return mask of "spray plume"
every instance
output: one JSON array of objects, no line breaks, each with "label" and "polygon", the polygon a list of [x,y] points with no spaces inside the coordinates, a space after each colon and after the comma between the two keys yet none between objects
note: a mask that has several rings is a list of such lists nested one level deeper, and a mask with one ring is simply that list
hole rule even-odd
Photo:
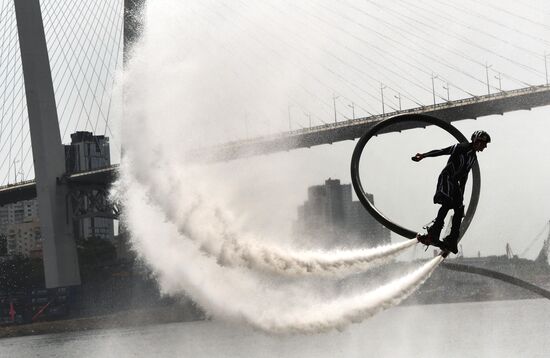
[{"label": "spray plume", "polygon": [[[204,3],[191,1],[159,0],[145,6],[145,26],[142,39],[136,44],[124,75],[125,101],[125,117],[123,143],[125,154],[120,177],[113,192],[119,197],[124,209],[123,219],[130,233],[133,247],[153,271],[163,292],[172,295],[188,295],[214,317],[247,323],[264,330],[274,332],[318,332],[342,327],[369,317],[377,312],[400,302],[429,276],[442,258],[434,259],[408,275],[367,293],[340,299],[335,292],[332,298],[321,298],[318,292],[295,281],[282,283],[269,280],[251,270],[242,270],[244,266],[290,274],[310,272],[332,275],[360,271],[377,262],[383,262],[415,243],[414,241],[368,250],[354,250],[297,252],[282,248],[280,242],[268,244],[257,242],[258,234],[246,239],[239,222],[226,207],[234,195],[246,188],[247,183],[227,184],[227,176],[236,172],[220,174],[213,167],[192,165],[182,160],[183,154],[221,138],[235,127],[232,118],[242,118],[242,107],[246,102],[248,110],[258,113],[276,113],[275,108],[285,108],[294,83],[288,79],[297,77],[285,62],[278,64],[285,76],[267,71],[261,66],[236,74],[232,71],[243,67],[236,53],[212,56],[219,48],[204,38],[212,35],[213,27],[200,26],[196,21]],[[250,45],[244,29],[235,29],[229,21],[216,23],[216,33],[245,47]],[[258,170],[248,167],[245,171],[255,173],[254,181],[271,178],[274,174],[268,171],[262,179]],[[271,86],[258,89],[257,77],[267,79]],[[243,53],[251,52],[249,48],[240,48]],[[233,267],[219,266],[219,261]]]},{"label": "spray plume", "polygon": [[263,247],[251,242],[240,243],[237,239],[226,242],[223,247],[218,259],[222,264],[237,265],[289,275],[305,275],[312,274],[334,276],[340,276],[360,272],[388,263],[400,252],[416,244],[413,240],[369,249],[318,251],[288,251],[278,248]]},{"label": "spray plume", "polygon": [[195,300],[210,314],[218,318],[239,322],[245,322],[264,331],[283,334],[294,333],[315,333],[344,328],[350,324],[360,322],[383,310],[398,304],[416,290],[431,274],[443,258],[439,255],[406,275],[366,293],[325,301],[300,286],[288,287],[266,282],[246,271],[221,267],[209,258],[199,254],[199,250],[192,241],[183,237],[175,224],[165,219],[160,210],[146,197],[144,188],[123,172],[115,190],[124,197],[124,219],[129,228],[133,244],[136,250],[152,269],[164,293],[174,295],[189,295]]},{"label": "spray plume", "polygon": [[[220,206],[214,206],[204,198],[206,193],[200,194],[199,189],[193,186],[183,173],[177,176],[178,180],[173,177],[168,178],[164,173],[172,171],[167,168],[161,171],[161,175],[150,174],[148,185],[152,188],[148,191],[151,199],[162,209],[168,220],[176,223],[180,233],[197,242],[205,253],[216,258],[220,264],[227,266],[240,266],[287,275],[305,275],[342,276],[364,271],[390,262],[395,256],[417,243],[413,240],[367,249],[339,249],[327,251],[321,250],[298,251],[294,249],[275,246],[260,242],[254,237],[233,224],[232,214]],[[194,177],[205,177],[196,169],[191,171]]]}]

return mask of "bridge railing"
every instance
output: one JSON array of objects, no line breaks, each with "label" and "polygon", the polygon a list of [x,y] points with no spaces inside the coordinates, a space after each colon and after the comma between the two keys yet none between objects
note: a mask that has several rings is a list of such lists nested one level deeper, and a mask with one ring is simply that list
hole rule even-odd
[{"label": "bridge railing", "polygon": [[11,189],[14,187],[22,187],[26,185],[34,185],[35,181],[34,179],[30,179],[32,180],[27,180],[9,184],[9,183],[3,186],[0,186],[0,191],[4,190]]},{"label": "bridge railing", "polygon": [[457,107],[466,105],[479,103],[488,100],[494,100],[500,98],[507,98],[519,95],[532,93],[550,90],[550,85],[538,85],[518,89],[488,94],[467,98],[429,105],[379,114],[361,118],[351,119],[334,123],[327,123],[307,128],[303,128],[246,139],[236,140],[213,146],[209,146],[208,149],[222,149],[234,146],[238,144],[250,144],[302,135],[307,133],[311,133],[343,127],[349,126],[351,124],[363,124],[380,121],[386,118],[402,114],[422,113],[435,111]]}]

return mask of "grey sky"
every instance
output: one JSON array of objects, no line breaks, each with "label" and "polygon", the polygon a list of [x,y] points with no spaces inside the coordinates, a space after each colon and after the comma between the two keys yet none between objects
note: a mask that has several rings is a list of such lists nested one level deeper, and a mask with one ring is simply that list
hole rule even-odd
[{"label": "grey sky", "polygon": [[[159,51],[169,46],[178,48],[165,69],[158,67],[159,82],[150,89],[153,96],[166,97],[165,111],[154,113],[166,134],[165,140],[182,140],[203,145],[280,131],[292,128],[307,127],[310,116],[314,125],[334,121],[333,100],[336,96],[337,120],[382,112],[381,84],[387,111],[399,107],[399,98],[404,109],[433,102],[432,78],[438,104],[446,98],[457,99],[487,92],[486,77],[488,73],[491,92],[545,82],[544,54],[550,52],[550,5],[543,1],[466,1],[461,4],[451,1],[355,1],[351,0],[307,2],[271,1],[254,2],[213,0],[198,3],[190,2],[173,11],[179,15],[166,18],[162,28],[151,26],[151,36],[159,36]],[[478,212],[464,243],[465,255],[503,253],[507,241],[517,254],[522,252],[550,218],[548,179],[550,175],[547,140],[549,107],[457,123],[466,136],[480,127],[492,133],[493,142],[479,157],[482,173],[482,194]],[[304,202],[307,186],[320,184],[330,176],[349,184],[349,162],[354,143],[347,142],[222,164],[220,175],[227,182],[234,182],[229,195],[233,209],[258,231],[286,232],[296,214],[296,206]],[[437,208],[431,202],[437,174],[446,159],[433,159],[414,164],[408,159],[414,153],[447,145],[451,139],[435,130],[428,129],[382,136],[372,143],[373,168],[377,168],[376,175],[365,174],[368,189],[374,193],[377,205],[390,216],[411,228],[418,228],[432,219]],[[194,117],[193,136],[180,133],[173,138],[170,125],[161,123],[163,118]],[[115,48],[116,40],[102,35],[95,43],[98,49]],[[59,33],[78,31],[59,20]],[[106,7],[91,6],[88,14],[102,14]],[[527,256],[533,257],[542,244],[540,239]],[[84,112],[81,129],[91,129]],[[73,119],[63,115],[61,130]],[[83,18],[77,22],[83,29],[88,22]],[[63,2],[43,1],[44,7]],[[68,19],[78,16],[76,12],[59,18]],[[58,105],[71,99],[58,98]],[[117,1],[107,3],[117,8]],[[113,141],[119,142],[115,131]]]},{"label": "grey sky", "polygon": [[[368,115],[365,110],[381,113],[380,82],[388,85],[385,91],[386,106],[398,107],[397,94],[408,93],[423,104],[432,104],[431,71],[436,77],[434,83],[438,103],[448,96],[445,88],[450,81],[450,99],[469,97],[460,88],[474,94],[487,94],[485,63],[489,66],[490,90],[520,88],[528,84],[545,84],[544,53],[548,48],[550,9],[542,2],[505,2],[487,1],[466,3],[422,1],[413,6],[410,1],[397,1],[393,3],[339,1],[309,3],[265,2],[254,6],[238,2],[233,7],[212,1],[193,11],[198,29],[217,20],[222,21],[216,29],[207,26],[203,33],[208,44],[200,49],[217,57],[201,64],[215,72],[224,70],[222,63],[239,74],[232,79],[213,76],[223,89],[208,99],[217,99],[204,107],[204,120],[215,118],[217,128],[200,124],[198,128],[209,129],[209,140],[217,135],[235,138],[265,133],[269,130],[288,128],[288,108],[293,128],[309,125],[307,113],[312,113],[314,123],[334,121],[332,95],[336,94],[337,117],[352,116],[351,103],[355,105],[356,116]],[[482,193],[477,215],[463,243],[465,255],[505,254],[505,246],[508,241],[517,255],[522,253],[550,219],[547,184],[550,177],[547,138],[549,108],[540,108],[456,123],[467,137],[476,129],[485,129],[493,136],[493,142],[479,157],[482,173]],[[296,216],[296,207],[305,200],[307,186],[319,184],[331,176],[350,184],[349,165],[354,143],[346,142],[243,160],[222,165],[220,174],[233,190],[233,209],[258,231],[281,232]],[[417,229],[434,218],[437,208],[431,201],[438,174],[447,158],[440,158],[414,163],[409,158],[415,153],[443,147],[452,143],[452,138],[432,128],[382,136],[370,145],[371,166],[376,172],[365,175],[367,188],[374,193],[377,206],[390,217],[412,229]],[[526,255],[533,258],[541,247],[547,230]],[[264,92],[286,93],[290,107],[278,97],[258,93],[258,88]],[[409,108],[417,105],[410,99],[402,98],[402,106]],[[220,120],[218,106],[230,114]],[[225,91],[239,91],[239,96],[224,96]],[[205,87],[210,79],[197,76]],[[311,96],[304,87],[316,94]]]},{"label": "grey sky", "polygon": [[[57,0],[42,0],[41,6],[56,98],[61,136],[64,143],[70,142],[70,134],[78,130],[86,130],[108,135],[112,140],[114,158],[118,158],[119,147],[116,132],[116,108],[121,106],[112,95],[115,75],[116,71],[121,69],[122,59],[122,0],[111,0],[99,2],[76,2]],[[0,125],[0,185],[13,182],[16,174],[18,181],[34,177],[26,108],[13,0],[0,0],[0,50],[0,97],[1,105],[0,114],[2,118]]]},{"label": "grey sky", "polygon": [[[427,14],[427,10],[386,8],[381,2],[315,1],[298,3],[287,1],[197,1],[157,0],[146,8],[144,33],[125,69],[123,137],[125,154],[116,188],[123,202],[126,223],[133,246],[155,273],[163,292],[178,295],[185,292],[216,317],[247,322],[263,329],[294,332],[294,327],[317,330],[327,322],[333,327],[364,318],[374,310],[398,302],[437,266],[441,256],[423,263],[419,271],[355,298],[339,281],[334,287],[325,281],[289,280],[280,276],[264,276],[239,260],[234,270],[225,265],[232,255],[281,265],[274,255],[302,258],[304,247],[335,257],[340,253],[321,238],[291,237],[290,230],[297,206],[304,201],[307,187],[333,177],[347,182],[353,141],[216,164],[185,161],[187,151],[236,138],[249,137],[302,124],[310,112],[315,122],[334,120],[333,105],[337,103],[337,120],[342,120],[347,105],[377,113],[391,104],[381,100],[382,94],[409,94],[402,104],[406,109],[418,102],[429,106],[433,102],[432,86],[438,86],[436,101],[442,101],[440,85],[443,77],[453,99],[487,92],[486,75],[491,82],[488,91],[496,91],[493,67],[501,73],[503,88],[523,87],[527,81],[545,82],[544,57],[534,51],[521,53],[507,42],[513,36],[486,25],[497,10],[490,6],[479,34],[455,32],[456,14],[447,15],[447,20],[417,34],[416,18]],[[483,254],[500,253],[508,240],[513,246],[524,244],[531,228],[548,220],[536,183],[512,197],[510,181],[527,182],[515,174],[536,173],[545,180],[540,164],[523,160],[525,149],[544,155],[542,147],[517,146],[523,122],[536,122],[522,113],[518,116],[459,123],[466,135],[481,127],[493,133],[494,141],[483,155],[484,187],[480,212],[464,241],[466,256],[481,250]],[[444,164],[444,157],[415,163],[409,160],[414,153],[452,144],[450,139],[433,128],[379,136],[367,150],[373,171],[364,174],[380,208],[396,221],[417,229],[434,217],[437,208],[431,202],[437,174]],[[519,32],[523,44],[537,40],[544,54],[546,39],[531,39],[531,33]],[[464,31],[471,31],[468,22],[477,5],[467,6]],[[427,256],[418,245],[406,258]],[[394,20],[403,16],[402,25],[393,24],[386,30],[383,21]],[[334,245],[341,249],[359,245],[342,240]],[[433,26],[439,18],[421,20]],[[539,68],[530,60],[538,58]],[[398,59],[407,62],[393,64]]]}]

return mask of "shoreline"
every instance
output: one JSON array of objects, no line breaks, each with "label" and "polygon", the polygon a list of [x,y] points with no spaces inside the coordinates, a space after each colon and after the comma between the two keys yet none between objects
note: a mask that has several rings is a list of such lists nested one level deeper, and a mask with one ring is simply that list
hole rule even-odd
[{"label": "shoreline", "polygon": [[20,337],[34,335],[51,334],[78,331],[85,331],[99,329],[111,329],[160,324],[169,323],[199,321],[205,319],[204,315],[198,310],[191,310],[187,307],[176,305],[165,307],[131,310],[105,315],[38,322],[29,324],[5,326],[0,328],[0,339]]},{"label": "shoreline", "polygon": [[[112,329],[118,329],[161,324],[199,321],[208,319],[199,309],[176,305],[157,308],[139,309],[125,311],[104,315],[39,322],[29,324],[6,326],[0,328],[0,340],[35,335],[42,335],[81,331]],[[400,306],[423,306],[433,304],[442,304],[465,303],[532,299],[536,299],[536,297],[519,297],[513,298],[507,297],[503,297],[499,299],[493,299],[479,300],[473,299],[453,300],[434,302],[425,302],[407,299]]]}]

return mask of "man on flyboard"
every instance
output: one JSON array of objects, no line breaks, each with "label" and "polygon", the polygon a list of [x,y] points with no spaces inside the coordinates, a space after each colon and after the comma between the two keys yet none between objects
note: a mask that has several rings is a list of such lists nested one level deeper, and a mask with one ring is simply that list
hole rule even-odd
[{"label": "man on flyboard", "polygon": [[[424,244],[438,247],[445,251],[449,251],[455,254],[458,253],[458,241],[462,219],[464,215],[464,209],[463,198],[465,185],[470,171],[477,159],[476,153],[484,150],[491,139],[488,133],[479,129],[472,134],[470,143],[459,143],[443,149],[433,150],[423,154],[418,153],[410,159],[417,162],[427,157],[433,157],[445,155],[451,155],[447,163],[439,176],[437,186],[436,192],[433,199],[434,203],[442,205],[437,214],[432,226],[428,227],[426,235],[419,234],[417,237],[418,241]],[[444,220],[449,210],[454,209],[454,214],[450,234],[440,242],[439,238],[444,224]]]}]

